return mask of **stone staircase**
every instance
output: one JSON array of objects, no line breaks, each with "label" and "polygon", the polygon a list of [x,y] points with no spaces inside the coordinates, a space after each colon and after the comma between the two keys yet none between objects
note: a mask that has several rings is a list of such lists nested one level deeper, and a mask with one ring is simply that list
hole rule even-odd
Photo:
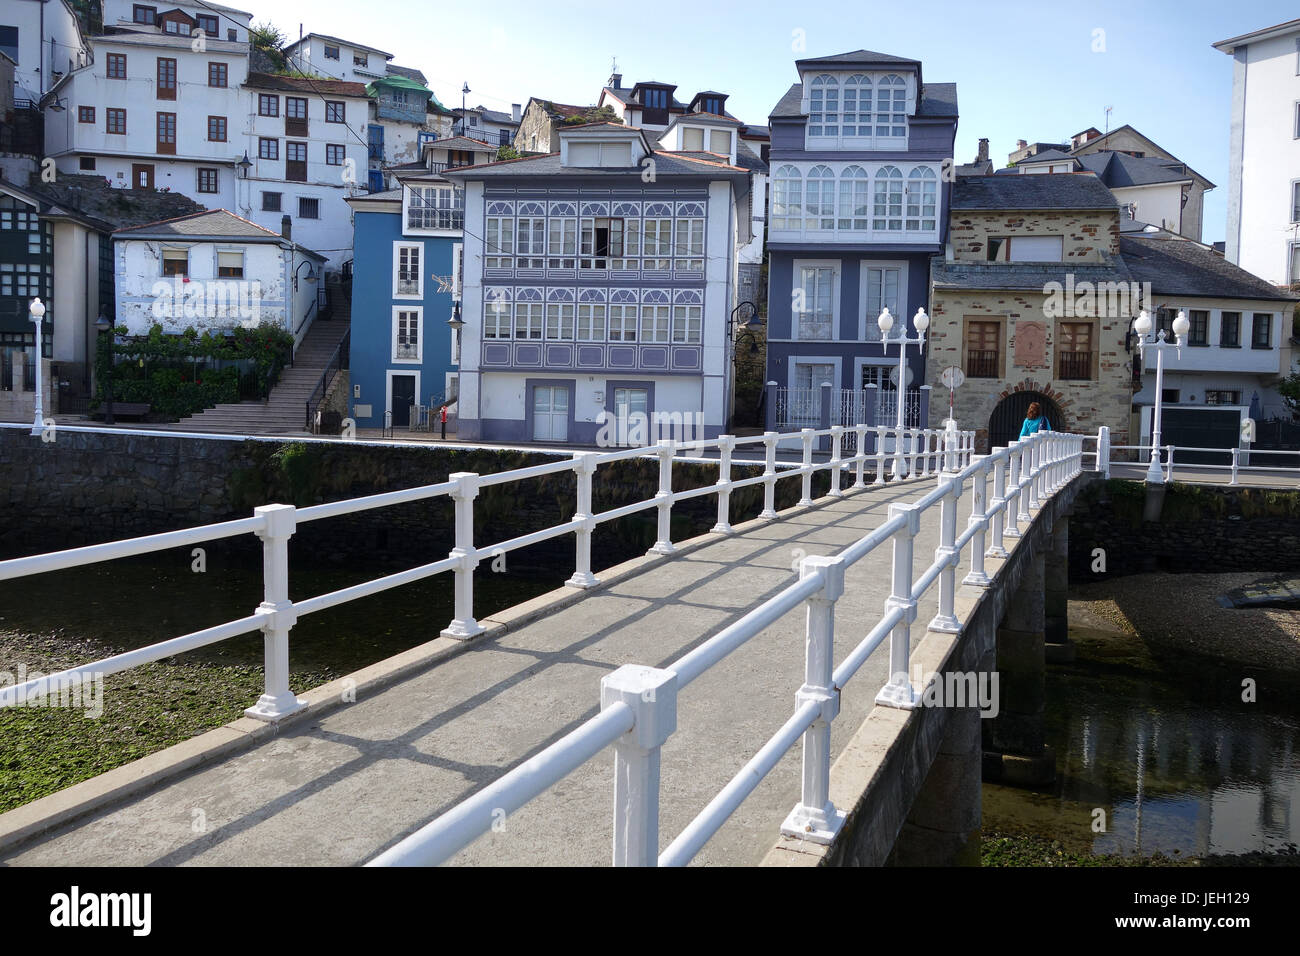
[{"label": "stone staircase", "polygon": [[266,402],[256,401],[222,404],[164,427],[170,430],[253,435],[305,435],[305,404],[319,381],[334,351],[350,324],[350,302],[344,301],[339,289],[330,289],[336,305],[332,319],[316,320],[295,351],[293,366],[285,368]]}]

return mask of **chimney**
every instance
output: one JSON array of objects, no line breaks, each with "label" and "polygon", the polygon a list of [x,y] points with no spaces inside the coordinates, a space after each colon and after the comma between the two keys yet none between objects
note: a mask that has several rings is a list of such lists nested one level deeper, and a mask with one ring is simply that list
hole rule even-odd
[{"label": "chimney", "polygon": [[1017,142],[1017,149],[1022,150],[1028,146],[1027,141],[1023,139],[1019,139]]},{"label": "chimney", "polygon": [[980,138],[978,147],[977,162],[985,162],[989,160],[989,138]]},{"label": "chimney", "polygon": [[512,121],[517,124],[521,119],[521,104],[516,103],[511,105]]},{"label": "chimney", "polygon": [[615,90],[621,90],[622,73],[612,73],[608,82],[608,87]]},{"label": "chimney", "polygon": [[282,215],[281,226],[281,233],[283,238],[292,241],[292,232],[291,217],[287,214]]}]

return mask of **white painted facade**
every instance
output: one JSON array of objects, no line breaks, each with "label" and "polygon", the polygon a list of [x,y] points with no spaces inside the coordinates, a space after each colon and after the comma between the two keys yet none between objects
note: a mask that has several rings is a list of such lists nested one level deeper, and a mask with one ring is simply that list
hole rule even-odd
[{"label": "white painted facade", "polygon": [[393,55],[366,45],[312,33],[286,46],[285,53],[294,67],[304,73],[325,76],[341,80],[366,84],[387,75],[387,64],[393,59]]},{"label": "white painted facade", "polygon": [[16,61],[14,80],[15,99],[36,101],[58,81],[60,75],[83,67],[89,60],[89,53],[75,15],[66,0],[5,0],[0,6],[0,26],[17,28],[17,48],[4,50]]},{"label": "white painted facade", "polygon": [[1174,182],[1131,187],[1112,187],[1111,192],[1120,206],[1122,215],[1127,215],[1126,210],[1131,204],[1134,208],[1134,219],[1140,222],[1151,224],[1176,233],[1181,231],[1183,212],[1182,196],[1185,184]]},{"label": "white painted facade", "polygon": [[[148,0],[142,4],[139,0],[102,0],[104,27],[149,32],[163,32],[164,28],[143,21],[135,15],[138,7],[150,8],[158,16],[177,9],[195,20],[197,28],[203,28],[208,40],[217,39],[247,45],[249,41],[249,30],[253,13],[214,3],[184,0]],[[215,32],[206,26],[216,28]]]},{"label": "white painted facade", "polygon": [[[118,320],[132,336],[146,334],[154,324],[160,324],[165,333],[179,333],[192,326],[199,332],[274,323],[301,338],[310,326],[306,324],[321,281],[320,260],[275,241],[251,241],[239,237],[220,241],[210,238],[116,238],[114,251]],[[245,273],[242,279],[223,279],[217,275],[221,253],[240,255]],[[171,253],[185,253],[189,274],[185,278],[163,275],[164,259]]]},{"label": "white painted facade", "polygon": [[1233,57],[1232,115],[1230,129],[1230,178],[1225,257],[1248,271],[1276,284],[1300,282],[1300,206],[1297,195],[1300,179],[1300,20],[1215,44],[1217,49]]}]

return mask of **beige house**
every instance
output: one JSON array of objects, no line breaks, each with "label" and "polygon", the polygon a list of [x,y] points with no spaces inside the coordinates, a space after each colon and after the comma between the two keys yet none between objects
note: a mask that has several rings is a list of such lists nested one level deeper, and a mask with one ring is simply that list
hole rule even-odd
[{"label": "beige house", "polygon": [[976,430],[976,450],[982,453],[1016,438],[1029,403],[1039,401],[1055,429],[1087,433],[1109,425],[1116,445],[1128,442],[1133,373],[1125,337],[1139,295],[1120,256],[1120,221],[1117,201],[1095,175],[1070,173],[1027,176],[992,175],[957,179],[952,192],[949,239],[945,255],[932,260],[930,291],[931,328],[926,377],[933,383],[931,422],[949,417],[949,390],[938,384],[943,370],[956,365],[967,376],[953,397],[953,416],[961,427]]}]

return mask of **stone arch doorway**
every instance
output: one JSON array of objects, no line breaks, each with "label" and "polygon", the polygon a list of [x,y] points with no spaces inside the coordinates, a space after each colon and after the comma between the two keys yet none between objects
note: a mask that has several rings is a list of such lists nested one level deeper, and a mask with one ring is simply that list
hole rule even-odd
[{"label": "stone arch doorway", "polygon": [[989,447],[993,449],[1006,446],[1009,442],[1018,438],[1021,430],[1027,409],[1031,403],[1038,402],[1042,407],[1052,429],[1058,431],[1062,430],[1063,414],[1056,402],[1041,392],[1024,390],[1012,393],[1000,401],[993,411],[989,423]]}]

